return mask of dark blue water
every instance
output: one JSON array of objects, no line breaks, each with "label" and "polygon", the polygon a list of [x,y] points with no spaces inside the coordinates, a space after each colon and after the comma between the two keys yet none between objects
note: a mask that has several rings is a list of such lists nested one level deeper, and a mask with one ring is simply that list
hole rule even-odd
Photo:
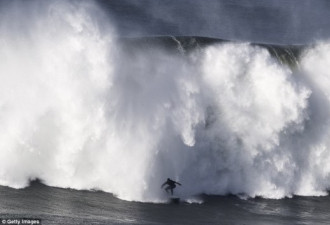
[{"label": "dark blue water", "polygon": [[165,224],[177,225],[204,224],[252,225],[290,225],[299,224],[310,225],[327,224],[330,220],[330,215],[328,210],[330,206],[330,197],[295,197],[278,200],[274,200],[258,198],[244,200],[234,196],[198,196],[204,202],[200,204],[196,203],[192,204],[182,202],[178,204],[161,204],[130,202],[117,199],[112,194],[101,192],[81,191],[49,187],[35,182],[29,187],[24,189],[18,190],[5,187],[0,187],[0,218],[37,218],[42,220],[42,224],[146,224],[150,225]]}]

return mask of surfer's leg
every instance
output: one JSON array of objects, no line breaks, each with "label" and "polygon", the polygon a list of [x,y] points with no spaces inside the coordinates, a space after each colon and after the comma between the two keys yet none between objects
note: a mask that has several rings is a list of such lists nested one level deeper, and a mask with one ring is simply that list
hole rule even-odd
[{"label": "surfer's leg", "polygon": [[173,196],[173,191],[176,186],[175,184],[174,184],[170,186],[171,193]]}]

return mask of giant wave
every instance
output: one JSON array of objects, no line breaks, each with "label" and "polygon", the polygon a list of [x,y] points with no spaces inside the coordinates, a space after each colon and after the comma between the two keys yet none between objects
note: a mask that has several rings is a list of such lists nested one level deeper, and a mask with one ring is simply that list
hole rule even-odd
[{"label": "giant wave", "polygon": [[[222,195],[229,194],[244,194],[251,197],[280,198],[295,195],[325,195],[330,186],[330,128],[330,70],[330,42],[320,42],[312,46],[307,46],[294,53],[288,48],[229,42],[198,42],[198,38],[182,38],[170,37],[150,43],[151,39],[133,40],[123,40],[117,37],[115,31],[97,6],[91,2],[57,1],[42,3],[18,1],[14,3],[2,3],[0,18],[0,161],[0,184],[16,188],[26,187],[31,180],[38,179],[51,186],[80,189],[96,189],[110,192],[123,199],[142,201],[163,201],[166,197],[160,187],[164,179],[171,177],[180,181],[184,185],[176,190],[180,196],[189,196],[202,193]],[[187,45],[181,43],[186,39]]]}]

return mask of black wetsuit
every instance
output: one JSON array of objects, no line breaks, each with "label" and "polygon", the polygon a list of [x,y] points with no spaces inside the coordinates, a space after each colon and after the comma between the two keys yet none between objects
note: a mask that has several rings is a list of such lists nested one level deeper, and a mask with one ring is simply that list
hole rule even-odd
[{"label": "black wetsuit", "polygon": [[182,185],[181,184],[168,178],[166,182],[160,187],[163,187],[164,185],[168,185],[165,189],[167,193],[170,189],[172,196],[173,194],[173,190],[176,186],[176,184]]}]

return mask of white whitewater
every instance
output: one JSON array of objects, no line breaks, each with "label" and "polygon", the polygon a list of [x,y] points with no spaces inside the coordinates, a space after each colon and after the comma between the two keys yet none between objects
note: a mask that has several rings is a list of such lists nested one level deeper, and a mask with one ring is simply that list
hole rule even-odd
[{"label": "white whitewater", "polygon": [[187,55],[169,53],[160,49],[137,50],[134,54],[123,51],[115,39],[115,33],[99,8],[91,2],[50,1],[40,4],[34,1],[19,1],[12,3],[1,3],[0,15],[0,184],[16,188],[22,188],[28,185],[31,179],[41,179],[46,185],[78,189],[98,189],[113,193],[121,199],[143,201],[161,201],[166,197],[160,186],[168,176],[179,181],[184,185],[175,190],[179,196],[190,196],[201,193],[214,194],[245,194],[252,197],[279,198],[294,195],[325,195],[330,185],[330,69],[330,43],[323,42],[307,50],[299,60],[300,68],[294,71],[273,59],[266,49],[243,43],[239,44],[229,43],[210,46]]}]

